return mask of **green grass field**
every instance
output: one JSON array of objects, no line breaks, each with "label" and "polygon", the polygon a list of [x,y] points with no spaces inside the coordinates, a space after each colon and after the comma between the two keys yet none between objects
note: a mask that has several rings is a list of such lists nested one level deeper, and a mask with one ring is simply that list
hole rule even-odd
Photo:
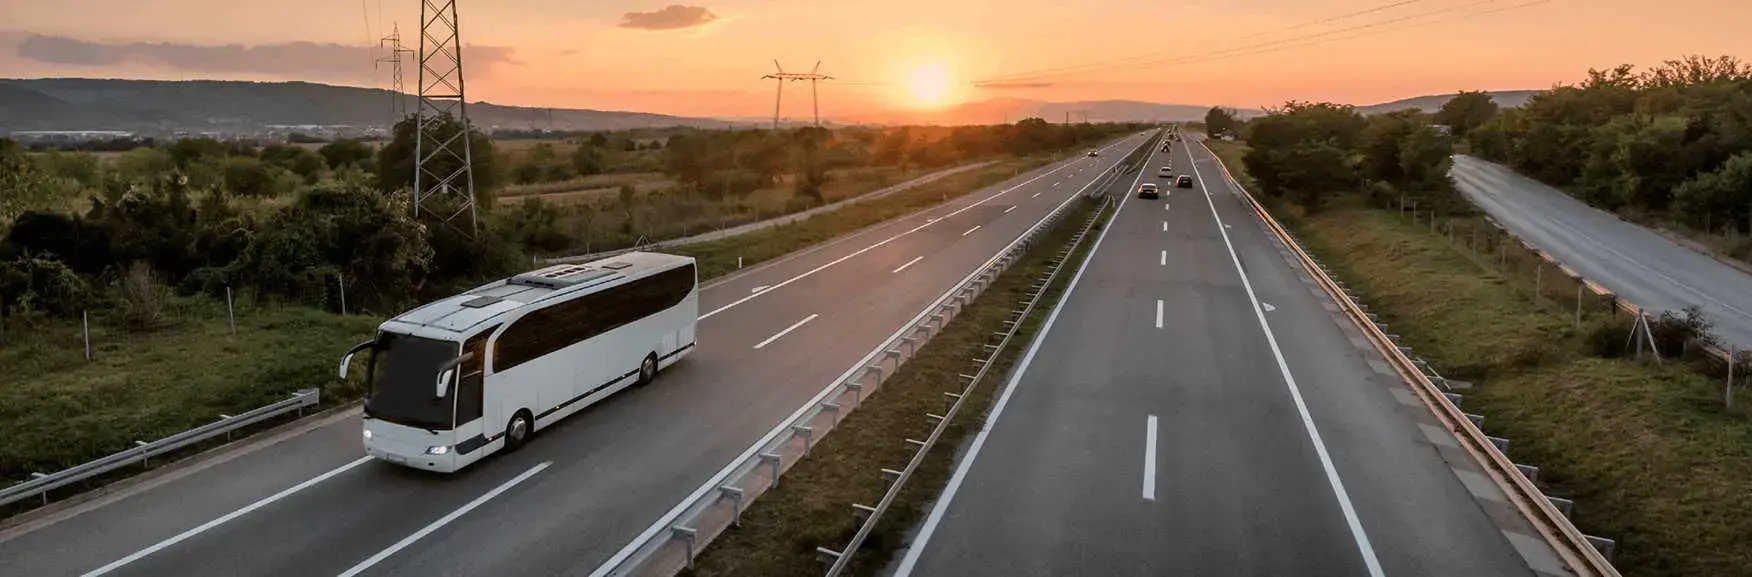
[{"label": "green grass field", "polygon": [[[1464,247],[1390,212],[1341,201],[1314,215],[1297,214],[1292,225],[1303,242],[1421,355],[1450,377],[1474,381],[1477,387],[1464,392],[1463,407],[1486,416],[1485,431],[1511,440],[1509,454],[1515,461],[1540,467],[1539,484],[1550,495],[1575,499],[1575,523],[1585,532],[1617,540],[1614,563],[1625,575],[1650,576],[1752,575],[1752,443],[1752,401],[1727,410],[1721,400],[1723,382],[1679,361],[1658,365],[1589,356],[1584,334],[1571,326],[1569,309],[1544,298],[1534,301],[1520,278],[1508,278],[1470,256]],[[1211,143],[1236,172],[1237,145]]]}]

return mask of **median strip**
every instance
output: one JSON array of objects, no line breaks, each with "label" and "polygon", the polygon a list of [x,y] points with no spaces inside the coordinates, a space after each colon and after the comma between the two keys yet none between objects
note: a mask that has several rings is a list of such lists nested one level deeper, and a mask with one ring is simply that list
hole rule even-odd
[{"label": "median strip", "polygon": [[[819,575],[826,567],[816,548],[839,550],[853,537],[863,519],[850,513],[854,505],[879,502],[893,477],[883,471],[894,471],[909,460],[917,448],[905,440],[926,437],[935,424],[930,416],[945,413],[946,392],[957,388],[970,360],[991,360],[990,373],[1008,372],[1023,347],[1010,347],[993,353],[991,335],[1007,331],[1018,307],[1034,290],[1045,290],[1033,311],[1023,318],[1014,340],[1031,340],[1047,310],[1060,298],[1067,275],[1061,275],[1048,287],[1032,287],[1054,262],[1072,266],[1086,255],[1088,242],[1071,255],[1058,255],[1089,221],[1094,205],[1079,206],[975,300],[882,386],[884,393],[870,397],[836,427],[846,431],[822,438],[805,458],[786,474],[784,481],[742,512],[741,527],[722,534],[699,555],[688,575]],[[879,572],[949,478],[957,446],[971,437],[995,395],[996,387],[977,387],[964,394],[969,407],[979,410],[959,412],[899,493],[853,559],[849,574],[867,575]]]}]

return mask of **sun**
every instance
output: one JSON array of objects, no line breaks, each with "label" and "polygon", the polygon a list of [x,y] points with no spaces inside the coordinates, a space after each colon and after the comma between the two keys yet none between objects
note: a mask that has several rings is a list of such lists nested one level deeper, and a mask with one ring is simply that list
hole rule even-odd
[{"label": "sun", "polygon": [[930,107],[940,106],[947,103],[950,93],[951,86],[949,72],[943,65],[921,65],[912,71],[908,78],[907,87],[915,103],[921,106]]}]

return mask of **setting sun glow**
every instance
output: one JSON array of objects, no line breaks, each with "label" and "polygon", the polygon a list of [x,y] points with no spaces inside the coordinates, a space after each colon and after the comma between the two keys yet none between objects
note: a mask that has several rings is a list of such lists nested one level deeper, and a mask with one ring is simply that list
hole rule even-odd
[{"label": "setting sun glow", "polygon": [[916,68],[910,75],[907,82],[908,90],[916,105],[927,107],[933,107],[940,106],[946,103],[950,92],[950,81],[949,74],[946,68],[940,65],[926,65]]}]

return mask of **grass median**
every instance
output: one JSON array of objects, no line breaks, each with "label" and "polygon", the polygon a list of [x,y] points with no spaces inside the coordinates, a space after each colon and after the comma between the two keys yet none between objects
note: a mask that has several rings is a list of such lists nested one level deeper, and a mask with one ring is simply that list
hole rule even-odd
[{"label": "grass median", "polygon": [[[1485,431],[1511,440],[1509,454],[1516,462],[1539,466],[1539,484],[1547,494],[1575,499],[1574,520],[1584,532],[1617,540],[1613,561],[1623,574],[1650,576],[1752,575],[1752,453],[1752,421],[1744,403],[1731,410],[1721,403],[1722,380],[1706,376],[1688,363],[1645,364],[1630,360],[1597,358],[1590,353],[1586,331],[1573,329],[1568,308],[1528,292],[1448,238],[1390,212],[1341,201],[1316,214],[1298,214],[1286,225],[1317,255],[1419,354],[1452,378],[1474,381],[1477,387],[1464,392],[1463,408],[1486,416]],[[1236,144],[1212,142],[1211,147],[1245,183]]]},{"label": "grass median", "polygon": [[[826,569],[815,547],[843,550],[861,523],[851,504],[875,505],[888,487],[881,468],[902,469],[914,452],[905,438],[925,439],[932,426],[925,413],[941,413],[948,407],[943,392],[955,390],[959,374],[973,371],[972,359],[987,354],[981,345],[993,343],[993,333],[1004,330],[1013,310],[1026,301],[1030,285],[1046,274],[1048,263],[1086,222],[1096,205],[1089,203],[1078,207],[1017,264],[1008,271],[870,397],[812,449],[811,454],[789,471],[778,488],[763,495],[744,512],[742,526],[724,532],[704,550],[690,576],[816,576]],[[875,575],[884,568],[948,481],[958,449],[977,432],[1007,373],[1033,336],[1093,242],[1091,235],[1067,264],[977,388],[968,394],[967,402],[855,556],[849,575]]]}]

